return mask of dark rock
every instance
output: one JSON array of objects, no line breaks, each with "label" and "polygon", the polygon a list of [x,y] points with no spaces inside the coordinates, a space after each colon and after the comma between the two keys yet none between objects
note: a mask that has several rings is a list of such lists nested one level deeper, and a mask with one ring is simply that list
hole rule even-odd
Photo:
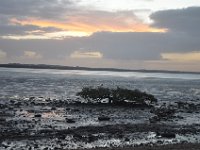
[{"label": "dark rock", "polygon": [[14,100],[10,100],[10,104],[11,103],[13,104],[17,102]]},{"label": "dark rock", "polygon": [[119,134],[121,133],[117,134],[117,136],[119,139],[123,138],[123,134]]},{"label": "dark rock", "polygon": [[77,109],[72,110],[75,112],[79,112],[81,110]]},{"label": "dark rock", "polygon": [[30,97],[29,100],[34,100],[36,98],[34,97]]},{"label": "dark rock", "polygon": [[18,102],[14,105],[19,106],[23,105],[22,104],[21,102]]},{"label": "dark rock", "polygon": [[126,143],[127,142],[131,140],[129,138],[125,138]]},{"label": "dark rock", "polygon": [[96,137],[92,135],[88,135],[88,143],[91,143],[97,140],[97,137]]},{"label": "dark rock", "polygon": [[35,149],[38,148],[40,147],[36,144],[34,144],[34,147]]},{"label": "dark rock", "polygon": [[67,118],[66,117],[66,122],[69,123],[75,123],[75,120]]},{"label": "dark rock", "polygon": [[6,119],[4,118],[0,118],[0,124],[2,122],[6,122]]},{"label": "dark rock", "polygon": [[182,116],[175,116],[179,119],[184,119],[184,117]]},{"label": "dark rock", "polygon": [[59,139],[64,140],[65,140],[66,136],[65,135],[61,135],[60,137],[59,135]]},{"label": "dark rock", "polygon": [[160,136],[164,138],[176,138],[176,134],[174,133],[169,133],[163,132],[165,133],[157,133],[157,136]]},{"label": "dark rock", "polygon": [[44,100],[47,102],[51,102],[51,100],[52,99],[48,98]]},{"label": "dark rock", "polygon": [[56,107],[52,107],[51,110],[56,110]]},{"label": "dark rock", "polygon": [[149,119],[150,123],[155,123],[161,120],[159,117],[155,116]]},{"label": "dark rock", "polygon": [[40,114],[35,114],[34,117],[39,118],[43,116]]},{"label": "dark rock", "polygon": [[174,106],[170,106],[162,105],[161,107],[152,109],[151,112],[152,114],[153,112],[156,116],[149,121],[151,122],[160,121],[162,120],[167,121],[165,120],[173,119],[175,116],[174,115],[176,111],[177,110],[172,107]]},{"label": "dark rock", "polygon": [[101,121],[109,121],[110,119],[110,117],[102,116],[98,117],[98,120]]},{"label": "dark rock", "polygon": [[190,110],[188,110],[187,113],[194,113]]},{"label": "dark rock", "polygon": [[66,111],[69,111],[70,109],[71,108],[66,108]]}]

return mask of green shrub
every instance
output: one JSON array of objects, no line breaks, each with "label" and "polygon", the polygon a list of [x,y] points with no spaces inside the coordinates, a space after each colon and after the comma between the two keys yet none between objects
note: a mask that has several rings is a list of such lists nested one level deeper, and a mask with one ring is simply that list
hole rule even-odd
[{"label": "green shrub", "polygon": [[145,92],[143,92],[137,89],[133,90],[132,90],[121,88],[112,89],[101,87],[94,88],[90,87],[84,87],[81,92],[77,93],[78,96],[80,96],[85,99],[90,100],[93,102],[98,103],[100,103],[102,99],[106,99],[106,97],[109,101],[109,103],[118,104],[132,103],[135,104],[145,104],[149,105],[155,102],[157,102],[157,99],[152,95]]}]

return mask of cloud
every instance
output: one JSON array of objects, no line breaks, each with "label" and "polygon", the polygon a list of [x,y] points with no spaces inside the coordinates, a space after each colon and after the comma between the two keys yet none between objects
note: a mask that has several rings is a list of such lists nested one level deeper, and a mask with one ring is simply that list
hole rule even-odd
[{"label": "cloud", "polygon": [[[84,59],[76,59],[72,57],[72,54],[80,57],[85,56],[88,51],[86,50],[99,50],[93,52],[98,52],[103,55],[102,59],[97,59],[95,66],[109,67],[110,64],[118,66],[123,61],[124,67],[131,68],[133,63],[131,62],[138,62],[133,66],[147,66],[152,69],[157,67],[162,68],[172,68],[179,67],[182,65],[186,66],[191,70],[194,65],[197,70],[199,67],[197,63],[198,58],[194,58],[195,53],[199,57],[200,43],[198,21],[196,15],[200,10],[200,7],[191,8],[156,12],[151,16],[154,20],[153,28],[167,28],[169,32],[131,32],[96,32],[89,36],[81,37],[68,37],[61,40],[50,39],[42,40],[25,39],[16,41],[17,40],[5,39],[0,39],[1,48],[10,56],[12,55],[19,56],[23,55],[22,50],[32,49],[37,50],[36,53],[46,57],[40,61],[44,63],[57,62],[68,64],[65,56],[71,56],[70,61],[75,60],[70,64],[75,64],[81,66]],[[114,17],[122,15],[122,18],[126,18],[130,12],[127,15],[125,12],[121,13],[116,14],[112,12],[105,20],[111,19],[114,23],[115,26]],[[92,20],[88,20],[89,23],[98,28],[98,24],[95,24],[95,20],[99,20],[97,19]],[[81,16],[81,22],[87,22],[87,15]],[[116,19],[116,24],[121,25],[120,19]],[[182,17],[184,18],[181,23],[176,22],[176,19],[180,21]],[[96,14],[92,14],[94,19],[98,13]],[[169,22],[165,23],[165,19],[169,19]],[[18,21],[24,22],[23,18]],[[135,18],[133,13],[133,20],[138,19]],[[103,16],[100,12],[99,16]],[[79,21],[79,17],[75,18]],[[22,24],[22,26],[26,26],[26,24]],[[38,63],[37,59],[34,63]],[[105,62],[109,62],[107,66]],[[101,28],[102,24],[99,23]],[[89,64],[90,60],[86,63]],[[76,52],[75,50],[81,50]],[[27,62],[31,62],[28,59]],[[15,22],[17,24],[21,24],[19,23]],[[189,23],[194,25],[189,25]],[[180,59],[184,61],[179,61]],[[86,16],[86,18],[82,17]],[[103,61],[108,60],[110,61]]]},{"label": "cloud", "polygon": [[70,56],[70,58],[94,58],[99,59],[103,57],[103,54],[97,51],[90,51],[86,52],[80,51],[74,51]]},{"label": "cloud", "polygon": [[[16,18],[12,18],[11,17],[10,22],[15,25],[28,26],[33,25],[31,26],[36,26],[40,28],[52,28],[59,29],[65,31],[64,37],[65,36],[73,36],[73,34],[68,34],[70,33],[74,33],[74,36],[79,36],[79,34],[88,36],[89,35],[93,34],[95,32],[109,31],[110,32],[166,32],[166,29],[160,29],[152,27],[149,25],[144,23],[139,19],[138,19],[132,11],[115,12],[95,11],[80,11],[75,13],[71,12],[73,14],[66,14],[66,19],[58,21],[46,19],[30,18],[20,19]],[[98,19],[93,19],[96,18]]]},{"label": "cloud", "polygon": [[188,7],[190,8],[179,9],[160,11],[156,12],[150,16],[154,21],[154,22],[153,26],[159,28],[166,28],[170,30],[172,32],[183,32],[191,34],[200,34],[199,26],[200,22],[199,15],[200,17],[200,7]]},{"label": "cloud", "polygon": [[67,37],[69,38],[72,37],[79,37],[88,36],[88,34],[84,32],[80,32],[66,31],[62,31],[46,33],[44,31],[38,30],[36,30],[34,31],[27,32],[31,34],[26,35],[9,35],[1,36],[2,39],[6,39],[21,40],[39,39],[43,40],[45,39],[49,39],[62,40]]},{"label": "cloud", "polygon": [[5,59],[7,57],[7,53],[0,49],[0,60]]},{"label": "cloud", "polygon": [[0,33],[1,37],[14,36],[20,36],[18,35],[22,36],[35,35],[42,35],[47,33],[56,32],[62,32],[60,31],[62,30],[51,27],[45,27],[47,28],[41,27],[30,25],[21,26],[17,25],[0,25],[1,31],[0,29]]},{"label": "cloud", "polygon": [[40,36],[47,33],[57,32],[61,32],[62,30],[57,28],[51,27],[41,27],[33,25],[22,25],[15,23],[15,24],[11,22],[9,17],[2,16],[0,13],[0,37],[9,38],[9,37],[26,36]]},{"label": "cloud", "polygon": [[58,17],[62,15],[58,15],[61,14],[67,10],[70,11],[72,7],[74,9],[75,9],[75,5],[74,7],[72,0],[50,0],[52,1],[46,0],[8,0],[10,1],[5,0],[1,0],[0,3],[0,14],[10,16],[23,16],[21,17],[28,16],[32,16],[44,18],[60,18]]},{"label": "cloud", "polygon": [[186,62],[190,61],[191,62],[196,61],[200,61],[200,52],[188,52],[186,53],[165,53],[161,54],[162,58],[163,59],[171,61],[179,61]]},{"label": "cloud", "polygon": [[32,51],[24,51],[24,53],[23,57],[27,59],[41,59],[42,57],[42,55],[36,52]]},{"label": "cloud", "polygon": [[[46,18],[54,20],[58,20],[63,19],[63,16],[65,16],[65,12],[72,11],[70,10],[75,10],[75,6],[74,6],[72,1],[70,0],[50,0],[52,1],[46,0],[12,0],[6,1],[2,0],[4,1],[0,1],[0,36],[6,38],[20,39],[20,36],[25,37],[32,37],[36,38],[40,37],[41,38],[44,33],[60,32],[62,30],[52,27],[41,27],[33,25],[29,25],[13,24],[10,20],[11,18],[15,18],[22,19],[33,17],[43,19],[41,18],[46,19]],[[37,31],[37,30],[43,31],[44,32],[39,35],[34,33],[29,33],[33,31]]]}]

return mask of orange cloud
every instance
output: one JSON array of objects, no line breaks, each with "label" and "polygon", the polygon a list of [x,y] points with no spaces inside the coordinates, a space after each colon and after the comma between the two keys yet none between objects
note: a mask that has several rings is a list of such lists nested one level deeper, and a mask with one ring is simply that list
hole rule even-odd
[{"label": "orange cloud", "polygon": [[86,52],[77,51],[73,52],[70,56],[70,58],[99,58],[99,59],[103,57],[103,54],[97,51],[90,51]]},{"label": "orange cloud", "polygon": [[191,61],[200,61],[200,52],[189,52],[187,53],[165,53],[161,54],[161,57],[164,59],[171,61],[180,61],[184,62]]},{"label": "orange cloud", "polygon": [[24,58],[35,59],[41,59],[42,57],[43,56],[33,51],[24,51]]},{"label": "orange cloud", "polygon": [[127,13],[117,14],[113,13],[109,14],[95,14],[88,14],[90,13],[79,16],[67,16],[67,21],[62,21],[44,20],[35,18],[31,18],[23,20],[20,20],[16,18],[13,18],[9,21],[13,24],[24,25],[33,25],[41,27],[53,27],[64,30],[65,31],[76,33],[85,33],[85,35],[90,35],[95,32],[107,31],[112,32],[164,32],[168,31],[166,29],[154,28],[149,25],[144,23],[132,14]]}]

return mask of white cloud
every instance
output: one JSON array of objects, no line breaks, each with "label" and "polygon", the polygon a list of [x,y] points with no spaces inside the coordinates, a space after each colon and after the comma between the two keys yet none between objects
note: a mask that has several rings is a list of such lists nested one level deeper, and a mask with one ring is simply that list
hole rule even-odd
[{"label": "white cloud", "polygon": [[90,51],[86,52],[77,51],[73,52],[70,56],[70,58],[95,58],[99,59],[103,57],[103,54],[97,51]]},{"label": "white cloud", "polygon": [[7,53],[0,49],[0,59],[3,59],[7,57]]},{"label": "white cloud", "polygon": [[24,57],[23,55],[24,58],[33,59],[41,59],[42,57],[42,55],[36,52],[32,51],[24,51]]},{"label": "white cloud", "polygon": [[173,3],[171,1],[167,0],[140,0],[136,1],[132,0],[94,0],[92,2],[87,0],[79,0],[78,3],[78,5],[86,7],[88,9],[95,9],[109,11],[116,11],[131,10],[146,9],[150,9],[155,12],[156,11],[161,10],[172,9],[176,9],[194,6],[198,6],[200,5],[200,1],[198,0],[181,0],[181,2],[178,0],[174,0]]}]

